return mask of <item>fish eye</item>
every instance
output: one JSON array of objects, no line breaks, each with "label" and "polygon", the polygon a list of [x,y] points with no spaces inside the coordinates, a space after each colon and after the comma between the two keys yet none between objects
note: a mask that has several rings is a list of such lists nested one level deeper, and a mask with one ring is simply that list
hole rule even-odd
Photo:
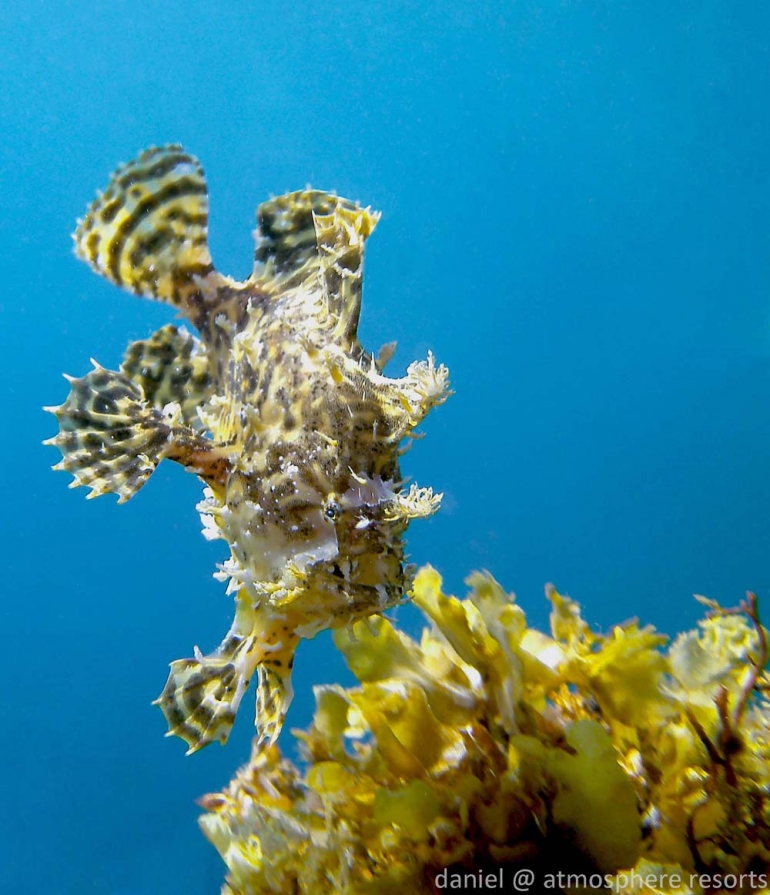
[{"label": "fish eye", "polygon": [[326,502],[323,510],[325,518],[333,522],[337,520],[341,513],[341,508],[339,502],[333,497],[329,497]]}]

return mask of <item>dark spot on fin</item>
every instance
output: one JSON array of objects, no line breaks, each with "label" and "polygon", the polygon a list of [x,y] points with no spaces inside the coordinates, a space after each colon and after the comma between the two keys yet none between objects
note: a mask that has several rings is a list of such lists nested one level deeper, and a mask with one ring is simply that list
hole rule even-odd
[{"label": "dark spot on fin", "polygon": [[182,421],[193,430],[200,430],[202,426],[197,411],[198,407],[204,404],[210,395],[211,385],[208,360],[206,350],[200,340],[183,328],[167,325],[158,330],[149,339],[133,342],[127,349],[121,369],[131,380],[140,386],[148,404],[160,410],[172,403],[179,403]]},{"label": "dark spot on fin", "polygon": [[77,227],[75,237],[75,254],[108,280],[137,294],[170,303],[196,323],[206,314],[200,279],[215,276],[207,242],[208,210],[207,186],[202,168],[197,159],[175,144],[147,149],[135,160],[119,168],[113,175],[104,193],[98,195]]}]

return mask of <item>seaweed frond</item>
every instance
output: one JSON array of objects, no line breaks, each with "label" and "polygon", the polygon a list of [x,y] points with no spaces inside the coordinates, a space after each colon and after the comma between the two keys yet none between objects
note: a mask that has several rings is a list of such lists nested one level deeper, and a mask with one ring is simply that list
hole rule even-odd
[{"label": "seaweed frond", "polygon": [[[472,574],[465,600],[443,594],[439,574],[427,566],[416,576],[412,599],[429,621],[418,644],[381,616],[335,632],[334,639],[359,682],[359,687],[317,686],[314,724],[299,736],[304,760],[302,770],[280,756],[278,748],[255,745],[251,759],[223,793],[205,797],[201,825],[228,865],[225,893],[429,893],[491,872],[508,888],[514,872],[525,867],[558,891],[562,880],[600,873],[615,892],[639,892],[638,879],[658,880],[648,891],[719,891],[705,882],[720,873],[747,880],[730,891],[753,891],[770,863],[770,709],[767,695],[768,640],[753,593],[735,610],[712,604],[696,630],[679,635],[671,645],[652,628],[629,621],[602,635],[583,622],[578,605],[549,586],[545,592],[552,606],[550,635],[528,627],[522,608],[488,574]],[[668,885],[679,873],[689,889]]]}]

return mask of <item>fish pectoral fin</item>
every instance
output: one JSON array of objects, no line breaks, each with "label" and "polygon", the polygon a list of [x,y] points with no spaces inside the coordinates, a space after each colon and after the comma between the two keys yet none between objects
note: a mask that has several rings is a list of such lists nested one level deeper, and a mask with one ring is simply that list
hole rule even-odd
[{"label": "fish pectoral fin", "polygon": [[211,382],[207,352],[202,342],[183,327],[166,325],[155,332],[150,338],[133,342],[127,349],[120,370],[140,387],[149,405],[161,410],[167,405],[175,403],[180,407],[182,421],[193,430],[203,428],[197,410],[206,403],[211,394]]},{"label": "fish pectoral fin", "polygon": [[62,460],[53,468],[66,470],[75,477],[71,487],[83,485],[91,488],[89,498],[110,492],[117,494],[120,502],[125,502],[141,488],[163,458],[167,457],[183,464],[211,482],[223,480],[229,463],[223,449],[213,444],[178,422],[179,405],[171,405],[163,411],[148,405],[141,387],[123,373],[108,370],[96,364],[95,369],[80,379],[68,377],[72,390],[63,405],[46,408],[58,418],[60,433],[44,442],[55,446],[62,452]]},{"label": "fish pectoral fin", "polygon": [[208,246],[208,194],[204,173],[199,161],[176,144],[159,147],[152,147],[114,172],[105,191],[97,195],[84,218],[79,221],[74,237],[76,255],[108,280],[136,294],[172,304],[197,325],[206,309],[201,281],[225,280],[215,272]]}]

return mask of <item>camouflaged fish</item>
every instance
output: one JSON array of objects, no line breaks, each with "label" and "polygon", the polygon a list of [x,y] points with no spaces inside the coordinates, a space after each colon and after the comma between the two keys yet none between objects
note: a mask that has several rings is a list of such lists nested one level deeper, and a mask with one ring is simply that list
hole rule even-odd
[{"label": "camouflaged fish", "polygon": [[225,742],[255,670],[258,678],[256,722],[260,739],[272,742],[278,736],[292,696],[291,669],[298,640],[382,611],[402,600],[411,584],[411,570],[405,563],[403,536],[410,519],[433,514],[442,498],[429,488],[404,487],[399,469],[400,447],[430,410],[449,396],[447,369],[428,358],[410,365],[404,378],[390,379],[381,372],[392,346],[375,359],[362,348],[357,337],[361,301],[364,243],[378,221],[377,213],[330,193],[308,189],[275,198],[258,206],[254,272],[242,283],[216,272],[207,247],[208,198],[200,162],[177,145],[149,149],[115,172],[104,194],[99,194],[75,232],[75,254],[108,280],[136,294],[171,304],[196,327],[199,337],[171,324],[129,346],[119,372],[98,366],[81,379],[67,377],[72,389],[63,405],[49,409],[58,417],[59,434],[47,442],[59,448],[64,459],[53,468],[66,470],[94,496],[114,492],[123,503],[139,490],[163,458],[174,460],[199,476],[206,485],[199,509],[207,539],[224,538],[231,552],[218,574],[235,596],[235,620],[215,652],[175,661],[158,703],[173,734],[183,738],[192,753],[214,740]]}]

